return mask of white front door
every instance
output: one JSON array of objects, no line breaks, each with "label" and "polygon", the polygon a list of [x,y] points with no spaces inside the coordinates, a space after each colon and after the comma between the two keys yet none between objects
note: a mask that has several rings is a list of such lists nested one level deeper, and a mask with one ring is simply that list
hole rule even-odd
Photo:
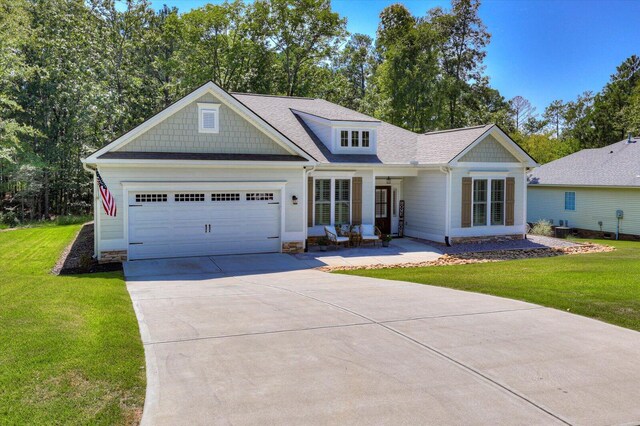
[{"label": "white front door", "polygon": [[129,249],[128,256],[129,260],[142,259],[211,255],[280,252],[280,191],[267,191],[213,191],[131,192],[129,198]]}]

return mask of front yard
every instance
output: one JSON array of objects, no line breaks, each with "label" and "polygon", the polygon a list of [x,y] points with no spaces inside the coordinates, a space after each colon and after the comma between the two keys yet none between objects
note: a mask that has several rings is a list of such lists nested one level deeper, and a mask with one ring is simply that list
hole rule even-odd
[{"label": "front yard", "polygon": [[120,272],[70,276],[54,276],[49,273],[60,253],[70,242],[79,229],[79,225],[22,229],[0,232],[0,348],[0,424],[133,424],[139,421],[144,399],[145,385],[144,354],[133,309]]},{"label": "front yard", "polygon": [[640,242],[608,241],[597,241],[617,248],[615,252],[567,256],[454,266],[344,271],[339,273],[413,282],[489,294],[526,301],[591,317],[632,329],[640,330]]}]

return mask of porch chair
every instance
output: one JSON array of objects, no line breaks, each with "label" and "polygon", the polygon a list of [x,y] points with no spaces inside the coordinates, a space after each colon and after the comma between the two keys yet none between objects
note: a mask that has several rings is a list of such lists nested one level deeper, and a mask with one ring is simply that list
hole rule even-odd
[{"label": "porch chair", "polygon": [[376,246],[381,237],[381,233],[379,229],[375,225],[371,224],[363,224],[361,225],[357,225],[357,232],[359,232],[361,242],[373,242],[374,246]]},{"label": "porch chair", "polygon": [[329,226],[324,226],[325,234],[330,243],[336,246],[343,244],[347,247],[351,238],[338,235],[335,227]]}]

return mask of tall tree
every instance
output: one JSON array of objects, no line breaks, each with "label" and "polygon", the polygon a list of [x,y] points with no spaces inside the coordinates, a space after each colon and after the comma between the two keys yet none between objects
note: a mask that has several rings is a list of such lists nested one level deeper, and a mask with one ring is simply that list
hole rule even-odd
[{"label": "tall tree", "polygon": [[551,125],[554,131],[556,139],[560,139],[561,133],[561,128],[563,124],[566,110],[566,106],[562,100],[554,100],[551,104],[547,106],[544,112],[543,116],[546,121]]},{"label": "tall tree", "polygon": [[516,130],[520,131],[525,123],[529,120],[530,117],[534,116],[536,108],[530,103],[530,101],[523,97],[518,95],[513,98],[509,101],[513,116],[513,121],[515,125]]},{"label": "tall tree", "polygon": [[346,99],[342,102],[343,106],[359,110],[362,110],[362,101],[365,96],[367,88],[367,84],[371,77],[374,65],[373,48],[373,39],[367,35],[363,34],[353,34],[346,45],[338,55],[333,66],[336,70],[348,83],[348,93]]}]

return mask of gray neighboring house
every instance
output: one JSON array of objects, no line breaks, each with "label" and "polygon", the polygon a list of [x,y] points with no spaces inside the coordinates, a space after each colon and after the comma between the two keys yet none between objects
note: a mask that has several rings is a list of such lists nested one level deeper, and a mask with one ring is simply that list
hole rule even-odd
[{"label": "gray neighboring house", "polygon": [[602,148],[583,150],[534,169],[529,175],[528,194],[528,221],[533,222],[543,219],[551,220],[554,226],[567,226],[589,236],[601,236],[613,238],[617,231],[621,238],[640,239],[640,138],[630,138]]},{"label": "gray neighboring house", "polygon": [[345,224],[375,224],[385,233],[452,243],[469,239],[499,236],[522,238],[526,229],[526,171],[537,164],[495,124],[424,134],[414,133],[321,99],[230,93],[209,82],[83,160],[85,168],[95,175],[98,171],[114,196],[118,215],[110,217],[103,212],[94,176],[95,254],[101,261],[207,255],[302,251],[310,240],[325,234],[324,227]]}]

